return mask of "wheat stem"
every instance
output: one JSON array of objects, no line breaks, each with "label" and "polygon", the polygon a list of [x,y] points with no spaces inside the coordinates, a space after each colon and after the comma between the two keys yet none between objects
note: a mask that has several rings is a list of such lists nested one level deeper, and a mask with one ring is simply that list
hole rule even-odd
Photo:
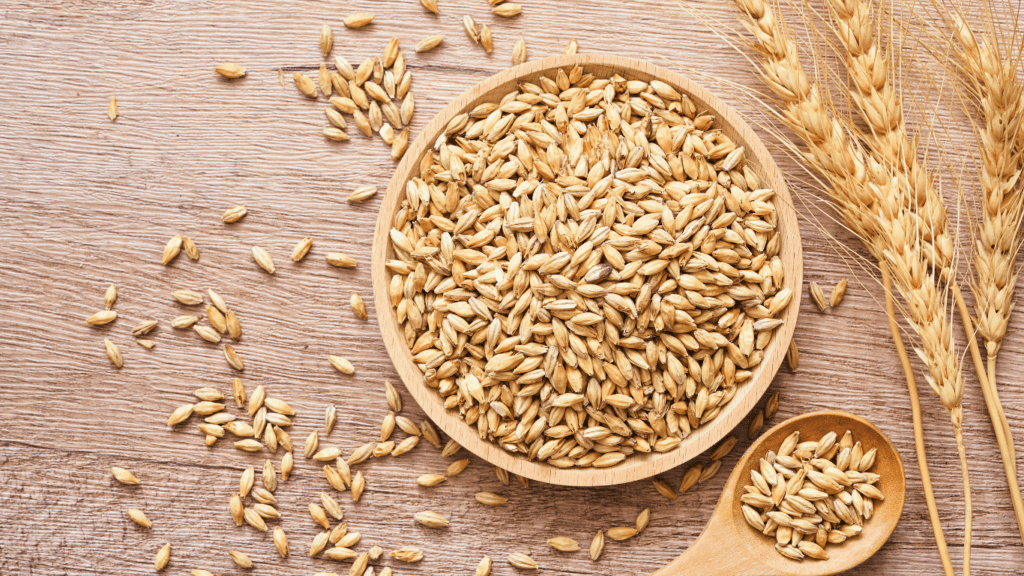
[{"label": "wheat stem", "polygon": [[884,292],[886,313],[895,346],[897,350],[907,383],[911,406],[916,451],[923,489],[934,536],[944,571],[946,576],[954,576],[954,572],[942,529],[931,481],[926,454],[920,402],[914,373],[896,320],[891,279],[887,264],[883,259],[879,264]]},{"label": "wheat stem", "polygon": [[[1006,448],[1010,456],[1009,460],[1013,464],[1014,476],[1014,484],[1016,484],[1016,464],[1015,447],[1010,430],[1006,415],[998,396],[998,390],[996,384],[996,363],[997,359],[994,355],[988,357],[988,377],[998,408],[1000,421],[1004,431],[1004,435],[1008,440]],[[1022,542],[1024,542],[1024,526],[1017,520],[1022,534]]]},{"label": "wheat stem", "polygon": [[[1024,543],[1024,525],[1021,520],[1024,516],[1024,504],[1017,480],[1015,456],[1012,451],[1003,450],[1002,447],[1009,441],[1012,447],[1012,439],[1007,436],[1008,427],[1004,427],[998,419],[1000,412],[1004,418],[996,390],[986,373],[975,335],[969,311],[960,291],[957,287],[954,294],[964,327],[969,339],[969,349],[978,374],[984,400],[991,417],[996,438],[1000,448],[1005,473],[1008,481],[1010,496],[1022,541]],[[994,363],[991,367],[994,371]]]},{"label": "wheat stem", "polygon": [[965,509],[965,535],[963,565],[963,576],[969,576],[970,572],[970,543],[972,532],[972,503],[966,455],[963,437],[962,423],[957,422],[954,415],[954,427],[962,473],[962,480],[964,489]]}]

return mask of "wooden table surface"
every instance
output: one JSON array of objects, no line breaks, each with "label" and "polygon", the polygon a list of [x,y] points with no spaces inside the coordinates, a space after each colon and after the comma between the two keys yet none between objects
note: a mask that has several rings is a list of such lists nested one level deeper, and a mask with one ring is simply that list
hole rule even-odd
[{"label": "wooden table surface", "polygon": [[[169,326],[170,319],[189,310],[170,299],[171,290],[215,288],[238,313],[245,333],[236,348],[247,364],[242,378],[249,391],[259,384],[298,410],[291,433],[297,444],[319,426],[327,403],[338,405],[339,426],[323,443],[349,451],[375,438],[387,409],[381,382],[396,379],[374,323],[368,258],[377,200],[353,206],[344,197],[359,184],[386,185],[394,164],[380,139],[332,143],[321,137],[326,101],[309,102],[290,83],[280,87],[276,70],[314,72],[322,60],[316,43],[322,23],[336,31],[334,52],[355,62],[380,53],[389,37],[398,36],[409,59],[417,105],[414,134],[455,95],[509,65],[513,42],[525,35],[531,58],[560,53],[569,37],[578,38],[581,51],[621,54],[675,67],[668,58],[743,84],[757,85],[747,61],[673,2],[571,2],[524,0],[524,14],[508,21],[491,15],[483,0],[440,0],[442,16],[429,15],[415,0],[341,2],[204,0],[198,2],[65,0],[46,3],[8,2],[0,11],[0,424],[0,574],[152,574],[155,551],[167,541],[174,547],[168,575],[202,567],[216,574],[242,574],[225,552],[242,549],[257,562],[253,574],[347,573],[348,565],[305,555],[316,528],[305,509],[326,486],[318,465],[297,455],[294,477],[277,490],[294,556],[279,559],[268,534],[233,526],[227,504],[244,466],[261,464],[264,456],[242,453],[223,440],[209,449],[193,424],[169,429],[165,418],[201,385],[229,392],[233,376],[218,347]],[[596,489],[499,483],[492,468],[474,457],[465,473],[431,489],[415,485],[417,475],[443,471],[448,463],[424,441],[409,455],[363,463],[368,489],[358,504],[342,499],[349,528],[364,535],[360,548],[414,546],[424,549],[424,562],[407,566],[386,558],[372,564],[403,574],[470,574],[485,553],[495,560],[494,574],[515,574],[504,558],[513,551],[532,554],[546,573],[647,574],[679,555],[701,532],[729,470],[747,444],[743,423],[738,447],[717,477],[673,501],[658,495],[649,481]],[[901,524],[885,548],[854,574],[936,574],[941,570],[926,513],[914,453],[909,400],[880,305],[881,288],[810,219],[802,221],[806,279],[829,287],[844,276],[852,280],[843,305],[823,315],[805,297],[795,337],[802,352],[799,373],[781,371],[772,387],[782,393],[781,418],[822,408],[844,409],[868,417],[892,437],[907,463],[909,493]],[[1022,554],[992,431],[973,372],[966,369],[965,432],[974,492],[974,564],[977,574],[1019,574]],[[959,561],[963,514],[955,446],[946,414],[926,386],[922,392],[932,476],[955,566]],[[597,529],[630,524],[645,506],[652,510],[651,526],[636,539],[609,543],[598,563],[581,553],[557,553],[544,540],[565,534],[587,545]],[[1019,440],[1024,389],[1014,386],[1024,355],[1019,313],[1002,350],[1002,397]],[[179,232],[196,240],[202,258],[160,266],[161,248]],[[494,55],[470,44],[460,26],[464,13],[493,27]],[[116,323],[90,328],[83,320],[102,307],[104,289],[117,284]],[[160,319],[154,351],[135,345],[130,329],[142,318]],[[451,519],[449,530],[431,530],[412,523],[412,514],[429,508]],[[253,244],[267,247],[279,265],[273,278],[256,267],[249,253]],[[214,64],[231,61],[246,65],[250,76],[230,83],[213,74]],[[356,256],[360,267],[347,271],[326,266],[324,254],[339,249]],[[374,24],[358,31],[343,28],[342,17],[358,9],[378,14]],[[442,47],[421,56],[410,49],[420,37],[439,32],[449,35]],[[800,182],[797,165],[779,156],[795,190],[812,206],[822,205]],[[856,246],[854,239],[814,207],[809,213],[846,246]],[[352,290],[367,298],[371,321],[356,320],[346,303]],[[310,257],[298,265],[287,259],[293,245],[308,234],[315,239]],[[138,487],[120,486],[108,472],[114,464],[134,471],[144,482]],[[340,375],[326,361],[327,354],[344,354],[358,367],[355,376]],[[484,508],[472,496],[483,489],[508,495],[506,507]],[[126,365],[115,370],[104,355],[105,336],[120,345]],[[123,511],[141,507],[155,523],[149,531],[130,523]],[[223,210],[247,204],[250,214],[234,226],[220,222]],[[699,3],[698,9],[733,23],[729,3]],[[114,123],[106,118],[107,101],[116,94],[122,115]],[[422,413],[403,389],[407,415],[418,420]],[[751,105],[726,92],[724,99],[749,113]],[[662,476],[678,487],[682,468]]]}]

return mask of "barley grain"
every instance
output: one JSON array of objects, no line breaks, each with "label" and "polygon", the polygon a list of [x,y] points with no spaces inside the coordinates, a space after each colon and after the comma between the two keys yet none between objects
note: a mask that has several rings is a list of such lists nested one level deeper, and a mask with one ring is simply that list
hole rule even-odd
[{"label": "barley grain", "polygon": [[748,425],[748,439],[752,440],[759,436],[759,435],[763,429],[765,419],[763,411],[755,411]]},{"label": "barley grain", "polygon": [[488,556],[484,556],[480,561],[477,566],[475,572],[475,576],[489,576],[491,571],[492,563],[492,559]]},{"label": "barley grain", "polygon": [[350,375],[354,373],[354,368],[350,361],[343,357],[339,356],[332,356],[329,356],[330,363],[340,372]]},{"label": "barley grain", "polygon": [[212,305],[207,305],[206,308],[207,317],[212,327],[222,335],[228,331],[226,320],[224,316],[219,309]]},{"label": "barley grain", "polygon": [[189,290],[178,290],[171,293],[171,296],[179,302],[185,305],[198,305],[203,303],[203,296],[196,292]]},{"label": "barley grain", "polygon": [[326,529],[330,529],[330,524],[324,509],[314,503],[310,503],[308,507],[311,516],[316,523]]},{"label": "barley grain", "polygon": [[249,557],[245,554],[239,551],[229,551],[228,553],[231,558],[235,563],[239,567],[247,569],[253,567],[253,563]]},{"label": "barley grain", "polygon": [[441,457],[446,458],[455,455],[462,447],[453,439],[449,439],[442,450]]},{"label": "barley grain", "polygon": [[477,492],[475,496],[477,501],[482,504],[489,506],[497,506],[504,505],[509,501],[506,497],[490,492]]},{"label": "barley grain", "polygon": [[367,320],[367,314],[365,305],[362,299],[357,293],[353,293],[350,299],[350,304],[354,314],[361,320]]},{"label": "barley grain", "polygon": [[429,51],[435,48],[445,40],[445,34],[436,34],[434,35],[428,36],[420,40],[414,47],[415,52],[420,53]]},{"label": "barley grain", "polygon": [[235,442],[234,445],[237,449],[248,452],[256,452],[262,450],[263,444],[256,440],[252,439],[243,439],[243,440]]},{"label": "barley grain", "polygon": [[646,508],[639,513],[635,522],[635,526],[637,533],[642,532],[648,525],[650,521],[650,509]]},{"label": "barley grain", "polygon": [[633,537],[637,534],[637,530],[632,527],[614,527],[608,529],[607,536],[617,541],[625,540]]},{"label": "barley grain", "polygon": [[417,482],[418,485],[426,487],[433,487],[443,482],[447,479],[445,475],[441,474],[425,474],[418,477]]},{"label": "barley grain", "polygon": [[281,463],[281,471],[282,481],[287,481],[291,475],[294,465],[294,458],[289,447],[289,451],[283,456]]},{"label": "barley grain", "polygon": [[286,558],[289,554],[289,550],[287,538],[283,529],[279,527],[275,527],[273,534],[273,539],[275,547],[282,558]]},{"label": "barley grain", "polygon": [[108,119],[112,121],[116,119],[119,115],[118,105],[116,100],[116,96],[112,96],[110,100],[108,105],[107,112]]},{"label": "barley grain", "polygon": [[547,540],[548,544],[555,549],[562,552],[570,552],[579,551],[580,549],[579,543],[574,539],[566,537],[555,537]]},{"label": "barley grain", "polygon": [[475,44],[479,44],[480,40],[478,27],[474,19],[469,15],[465,15],[463,19],[463,26],[468,38]]},{"label": "barley grain", "polygon": [[463,459],[451,463],[448,467],[445,474],[448,477],[452,477],[456,476],[464,471],[468,466],[471,460],[467,459]]},{"label": "barley grain", "polygon": [[194,409],[195,404],[185,404],[176,408],[167,420],[167,426],[173,426],[183,422],[189,418],[192,414]]},{"label": "barley grain", "polygon": [[359,28],[368,25],[373,21],[375,15],[364,13],[354,13],[345,18],[343,22],[346,27],[353,28]]},{"label": "barley grain", "polygon": [[600,557],[603,551],[605,539],[603,531],[599,530],[592,540],[590,547],[590,556],[592,561],[597,561]]},{"label": "barley grain", "polygon": [[247,215],[247,209],[244,205],[226,209],[222,216],[222,221],[226,223],[234,223],[238,221],[242,218]]},{"label": "barley grain", "polygon": [[508,555],[508,561],[515,568],[527,570],[535,570],[539,567],[538,563],[529,556],[522,553],[513,553]]},{"label": "barley grain", "polygon": [[510,18],[521,13],[522,9],[520,5],[510,2],[504,2],[497,5],[492,8],[492,12],[497,15],[507,18]]},{"label": "barley grain", "polygon": [[183,240],[181,235],[176,235],[168,241],[163,250],[161,262],[164,265],[169,264],[173,259],[177,257],[181,250]]},{"label": "barley grain", "polygon": [[712,452],[709,456],[711,460],[719,460],[725,457],[730,453],[737,443],[738,439],[736,436],[730,435],[720,442],[719,444]]},{"label": "barley grain", "polygon": [[361,535],[357,532],[347,532],[342,535],[336,543],[337,547],[349,548],[353,548],[361,541]]},{"label": "barley grain", "polygon": [[230,366],[236,370],[240,371],[244,370],[244,363],[231,346],[225,344],[223,347],[226,360]]},{"label": "barley grain", "polygon": [[330,531],[321,531],[312,539],[310,547],[309,557],[314,557],[321,553],[326,547],[329,541]]},{"label": "barley grain", "polygon": [[347,200],[350,202],[359,202],[364,201],[374,196],[377,192],[377,187],[372,185],[359,186],[348,196]]},{"label": "barley grain", "polygon": [[104,339],[104,342],[107,355],[110,361],[114,366],[119,368],[123,367],[124,362],[123,357],[118,346],[108,339]]},{"label": "barley grain", "polygon": [[325,127],[323,131],[324,136],[330,140],[338,142],[347,141],[349,140],[349,137],[345,131],[336,127]]},{"label": "barley grain", "polygon": [[246,71],[245,67],[237,64],[229,63],[225,63],[215,66],[215,71],[225,78],[231,79],[235,79],[243,77],[246,75]]},{"label": "barley grain", "polygon": [[337,520],[343,519],[343,512],[338,502],[328,494],[321,492],[320,497],[322,503],[327,513]]},{"label": "barley grain", "polygon": [[171,322],[172,327],[178,329],[185,329],[190,327],[200,320],[197,316],[187,315],[183,315],[174,318]]},{"label": "barley grain", "polygon": [[328,57],[333,47],[334,40],[332,31],[329,25],[324,24],[321,29],[320,33],[319,42],[320,48],[323,56]]},{"label": "barley grain", "polygon": [[275,274],[275,267],[272,259],[269,253],[264,248],[257,246],[252,247],[252,255],[257,264],[266,271],[271,274]]},{"label": "barley grain", "polygon": [[132,335],[137,337],[145,335],[152,331],[158,324],[158,321],[150,319],[141,321],[132,331]]},{"label": "barley grain", "polygon": [[159,549],[154,559],[154,564],[157,571],[163,570],[167,565],[169,563],[171,551],[171,545],[167,543]]},{"label": "barley grain", "polygon": [[[385,381],[384,384],[387,403],[396,414],[402,411],[402,403],[401,396],[395,388],[389,381]],[[415,434],[404,427],[401,428],[408,433]]]},{"label": "barley grain", "polygon": [[449,526],[448,520],[435,512],[429,511],[425,511],[414,514],[414,519],[416,522],[424,526],[432,528],[445,528]]},{"label": "barley grain", "polygon": [[765,420],[771,420],[777,412],[779,406],[780,392],[774,392],[769,398],[765,405],[764,412]]},{"label": "barley grain", "polygon": [[264,504],[277,504],[277,499],[273,494],[261,487],[256,486],[252,490],[252,497],[256,502]]},{"label": "barley grain", "polygon": [[812,281],[810,284],[810,296],[813,302],[822,313],[826,310],[827,304],[823,291],[817,283]]},{"label": "barley grain", "polygon": [[440,450],[442,447],[440,442],[440,438],[436,430],[430,422],[426,420],[420,422],[420,427],[422,434],[422,436],[436,448]]},{"label": "barley grain", "polygon": [[240,323],[234,311],[232,310],[228,310],[225,315],[225,325],[228,333],[234,341],[238,341],[241,336],[241,328]]},{"label": "barley grain", "polygon": [[250,492],[254,486],[255,472],[253,467],[249,466],[241,473],[239,484],[239,493],[242,498],[246,497]]},{"label": "barley grain", "polygon": [[353,502],[358,502],[365,489],[365,480],[361,471],[358,471],[352,479],[351,490]]},{"label": "barley grain", "polygon": [[187,236],[183,236],[182,241],[183,247],[187,255],[191,260],[196,261],[199,259],[199,252],[198,248],[194,242],[191,238]]},{"label": "barley grain", "polygon": [[[307,236],[298,242],[293,249],[291,256],[292,262],[299,262],[307,255],[312,245],[313,241],[312,237]],[[271,268],[273,267],[271,263]]]},{"label": "barley grain", "polygon": [[142,510],[131,508],[126,511],[128,517],[137,524],[145,528],[152,528],[152,523]]},{"label": "barley grain", "polygon": [[359,555],[350,549],[341,547],[336,547],[327,550],[325,554],[329,559],[341,561],[350,560],[355,558]]},{"label": "barley grain", "polygon": [[313,99],[317,98],[317,85],[314,81],[304,74],[297,72],[293,74],[293,79],[298,90],[307,97]]},{"label": "barley grain", "polygon": [[109,310],[111,309],[117,298],[117,289],[114,284],[110,284],[106,290],[104,296],[104,304],[106,309]]},{"label": "barley grain", "polygon": [[527,50],[524,36],[520,37],[516,42],[513,49],[512,62],[513,66],[519,65],[525,63],[527,60]]},{"label": "barley grain", "polygon": [[203,339],[214,344],[221,342],[221,336],[216,329],[206,326],[196,325],[192,327],[196,333]]},{"label": "barley grain", "polygon": [[829,297],[829,306],[833,308],[837,307],[842,301],[847,289],[847,279],[843,277],[832,290]]},{"label": "barley grain", "polygon": [[668,499],[675,500],[677,496],[674,490],[664,481],[660,479],[653,480],[653,484],[657,492]]},{"label": "barley grain", "polygon": [[491,54],[493,50],[493,41],[491,32],[489,26],[483,23],[480,30],[480,43],[487,53]]},{"label": "barley grain", "polygon": [[698,483],[702,483],[709,480],[715,476],[719,470],[721,466],[721,460],[714,460],[705,466],[698,480]]},{"label": "barley grain", "polygon": [[349,268],[353,268],[357,266],[357,262],[352,258],[342,253],[329,253],[326,257],[328,263],[336,267]]}]

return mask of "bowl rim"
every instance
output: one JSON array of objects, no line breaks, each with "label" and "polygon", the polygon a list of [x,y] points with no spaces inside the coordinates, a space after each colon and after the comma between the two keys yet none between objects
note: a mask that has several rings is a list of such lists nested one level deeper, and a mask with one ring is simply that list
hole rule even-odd
[{"label": "bowl rim", "polygon": [[[717,443],[742,421],[764,394],[785,357],[795,327],[802,290],[802,250],[796,213],[782,174],[760,139],[735,110],[698,84],[679,74],[650,63],[620,56],[578,54],[555,56],[537,60],[499,72],[464,92],[440,111],[421,131],[396,168],[382,200],[374,233],[371,258],[373,291],[378,321],[386,349],[403,384],[427,415],[440,429],[470,452],[511,473],[545,483],[573,486],[599,486],[621,484],[651,477],[689,461]],[[783,237],[780,255],[785,273],[784,285],[793,290],[793,298],[783,315],[784,324],[778,328],[752,378],[742,385],[730,402],[714,420],[692,432],[676,449],[663,453],[635,454],[616,466],[608,468],[559,468],[507,452],[496,444],[480,438],[475,426],[470,426],[456,414],[449,414],[436,390],[425,386],[398,326],[395,310],[390,301],[388,286],[392,275],[385,265],[390,247],[389,232],[410,175],[416,170],[422,157],[453,117],[490,98],[497,90],[510,89],[519,81],[549,75],[561,68],[568,69],[580,64],[587,71],[603,68],[602,72],[616,72],[627,78],[659,79],[690,97],[701,111],[712,111],[717,126],[747,148],[747,162],[752,164],[756,173],[775,191],[780,233]]]}]

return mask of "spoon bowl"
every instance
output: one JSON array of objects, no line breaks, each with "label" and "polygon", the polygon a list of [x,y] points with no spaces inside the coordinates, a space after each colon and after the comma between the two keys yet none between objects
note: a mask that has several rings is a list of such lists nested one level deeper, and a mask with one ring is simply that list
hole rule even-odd
[{"label": "spoon bowl", "polygon": [[[882,431],[863,418],[841,411],[820,411],[801,415],[790,419],[769,430],[748,448],[729,477],[717,506],[706,528],[686,552],[652,576],[826,576],[847,571],[862,563],[879,550],[895,529],[903,510],[906,487],[903,463],[894,445]],[[816,439],[833,430],[840,436],[848,429],[866,449],[877,448],[876,461],[871,471],[881,475],[877,485],[885,499],[876,503],[873,517],[865,522],[862,533],[840,544],[828,546],[829,560],[805,559],[801,561],[785,558],[774,549],[775,538],[764,536],[748,524],[743,517],[740,499],[750,478],[750,470],[771,450],[777,450],[785,438],[798,429],[802,439]]]}]

